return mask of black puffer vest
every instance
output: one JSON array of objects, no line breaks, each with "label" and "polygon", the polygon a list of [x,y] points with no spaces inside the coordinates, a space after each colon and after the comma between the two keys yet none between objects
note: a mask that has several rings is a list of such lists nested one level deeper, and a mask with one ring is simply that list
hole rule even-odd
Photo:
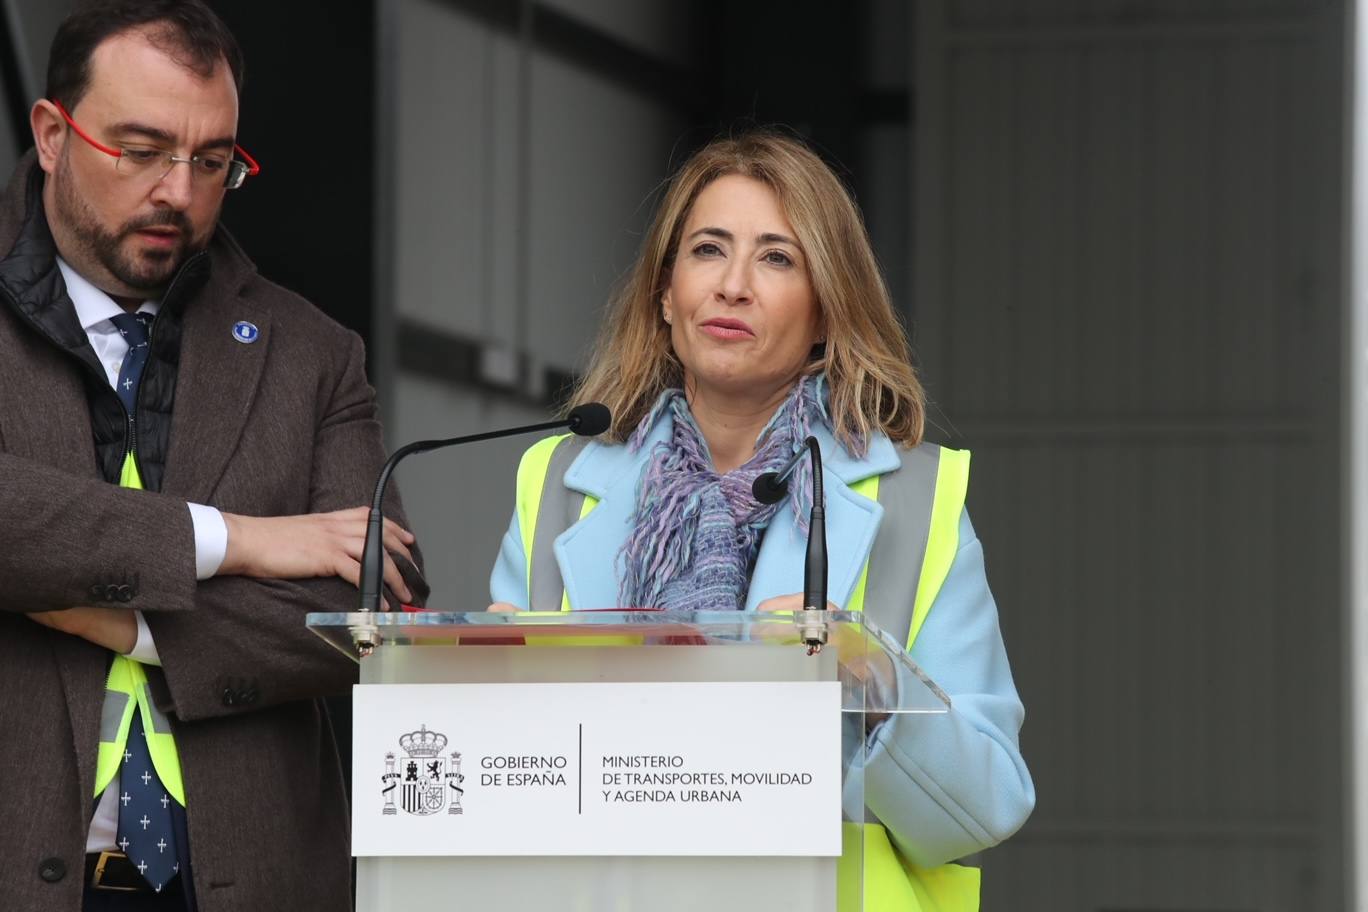
[{"label": "black puffer vest", "polygon": [[14,245],[0,261],[0,306],[13,310],[34,333],[34,344],[54,345],[78,363],[86,391],[97,462],[106,481],[118,483],[126,452],[133,451],[144,487],[155,492],[161,488],[168,448],[181,344],[181,313],[185,303],[209,278],[208,254],[201,252],[189,257],[169,284],[151,330],[150,351],[138,392],[136,421],[130,420],[77,319],[57,262],[57,250],[46,220],[42,197],[44,174],[35,164],[27,180],[24,222]]}]

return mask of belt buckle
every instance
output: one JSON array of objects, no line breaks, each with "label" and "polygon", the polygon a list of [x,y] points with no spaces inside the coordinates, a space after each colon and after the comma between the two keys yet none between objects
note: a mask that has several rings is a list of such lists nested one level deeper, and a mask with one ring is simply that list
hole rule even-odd
[{"label": "belt buckle", "polygon": [[106,866],[111,861],[127,860],[127,856],[123,852],[102,851],[97,859],[90,886],[94,889],[115,892],[137,892],[141,889],[136,886],[116,886],[103,884],[102,880]]}]

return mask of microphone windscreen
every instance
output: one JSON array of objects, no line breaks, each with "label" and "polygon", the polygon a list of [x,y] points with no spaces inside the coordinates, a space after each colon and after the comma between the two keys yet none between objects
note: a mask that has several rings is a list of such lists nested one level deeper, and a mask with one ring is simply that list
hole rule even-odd
[{"label": "microphone windscreen", "polygon": [[578,436],[595,436],[604,432],[611,426],[611,414],[609,409],[603,404],[595,402],[583,404],[572,409],[569,415],[569,429]]},{"label": "microphone windscreen", "polygon": [[752,493],[756,500],[763,504],[775,504],[787,494],[787,484],[778,480],[778,473],[772,472],[765,472],[755,478],[752,487]]}]

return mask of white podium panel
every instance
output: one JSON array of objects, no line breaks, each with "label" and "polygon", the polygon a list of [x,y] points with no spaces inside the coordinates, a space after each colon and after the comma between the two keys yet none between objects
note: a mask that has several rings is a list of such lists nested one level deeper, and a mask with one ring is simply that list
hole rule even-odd
[{"label": "white podium panel", "polygon": [[[358,912],[419,908],[681,912],[832,911],[863,909],[864,752],[870,728],[892,714],[944,713],[949,702],[897,646],[858,614],[814,611],[798,618],[742,613],[589,612],[496,614],[311,614],[310,627],[340,649],[352,653],[354,638],[379,645],[362,662],[356,703],[353,796]],[[828,645],[813,653],[803,643],[819,627]]]}]

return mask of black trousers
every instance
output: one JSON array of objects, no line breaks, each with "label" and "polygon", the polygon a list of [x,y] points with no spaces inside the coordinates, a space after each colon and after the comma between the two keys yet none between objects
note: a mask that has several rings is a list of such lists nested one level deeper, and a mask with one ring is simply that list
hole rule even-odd
[{"label": "black trousers", "polygon": [[181,879],[179,876],[160,893],[136,893],[96,890],[86,886],[83,901],[83,912],[185,912],[194,908],[188,905],[188,899],[181,887]]}]

